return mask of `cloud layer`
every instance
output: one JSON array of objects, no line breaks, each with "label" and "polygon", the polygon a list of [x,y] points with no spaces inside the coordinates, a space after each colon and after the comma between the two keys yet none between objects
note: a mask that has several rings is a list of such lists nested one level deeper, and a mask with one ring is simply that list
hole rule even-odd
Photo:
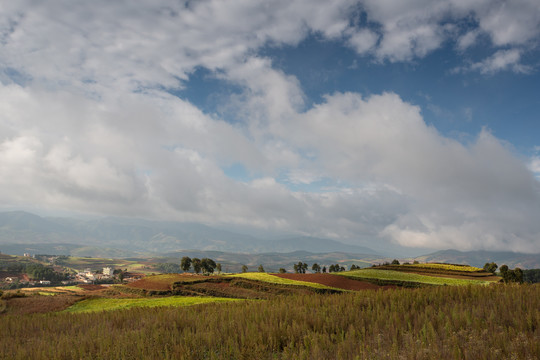
[{"label": "cloud layer", "polygon": [[[294,46],[314,32],[328,41],[338,41],[375,61],[408,61],[426,56],[451,38],[457,51],[466,51],[487,37],[494,52],[491,56],[462,69],[488,74],[500,71],[528,72],[533,68],[520,63],[522,54],[532,47],[540,32],[537,1],[522,1],[522,6],[506,6],[504,2],[414,1],[403,8],[402,2],[307,1],[221,1],[177,2],[164,1],[95,2],[50,1],[45,4],[30,1],[8,2],[0,9],[0,202],[6,205],[212,223],[228,223],[352,240],[391,241],[406,246],[441,248],[516,250],[540,252],[540,225],[534,215],[540,213],[540,187],[531,170],[538,169],[535,160],[527,165],[513,154],[512,149],[485,130],[467,145],[445,137],[422,120],[421,109],[391,92],[364,97],[355,93],[332,93],[309,109],[299,79],[275,68],[271,60],[256,53],[263,46]],[[209,69],[216,78],[242,89],[227,99],[227,120],[206,112],[171,92],[183,88],[197,68]],[[234,165],[246,169],[247,177],[241,180],[225,171]]]}]

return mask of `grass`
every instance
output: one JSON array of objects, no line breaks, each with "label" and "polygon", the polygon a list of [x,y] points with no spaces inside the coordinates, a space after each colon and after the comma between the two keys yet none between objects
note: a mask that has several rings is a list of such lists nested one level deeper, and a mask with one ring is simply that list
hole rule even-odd
[{"label": "grass", "polygon": [[301,281],[283,278],[278,277],[268,273],[249,272],[251,273],[241,273],[237,274],[227,275],[227,277],[244,278],[244,279],[260,281],[275,284],[286,285],[303,286],[320,289],[328,289],[342,291],[346,290],[331,287],[317,283]]},{"label": "grass", "polygon": [[151,298],[125,298],[121,299],[117,298],[93,298],[80,301],[65,310],[65,312],[76,313],[81,313],[127,309],[138,307],[147,307],[145,308],[170,306],[177,307],[186,306],[209,303],[215,303],[235,301],[239,301],[239,299],[222,298],[212,297],[193,297],[171,296],[173,297]]},{"label": "grass", "polygon": [[0,316],[0,358],[18,360],[85,359],[264,359],[390,359],[540,359],[540,285],[501,285],[495,286],[433,286],[417,289],[353,292],[337,294],[305,294],[297,296],[278,296],[267,301],[250,301],[179,307],[135,308],[128,311],[109,311],[82,313],[59,313],[22,316],[7,314]]},{"label": "grass", "polygon": [[372,279],[390,281],[397,281],[410,282],[435,285],[469,285],[480,284],[484,285],[492,282],[488,281],[467,279],[461,279],[441,277],[430,276],[404,272],[391,270],[367,269],[361,269],[335,274],[346,276],[355,279]]}]

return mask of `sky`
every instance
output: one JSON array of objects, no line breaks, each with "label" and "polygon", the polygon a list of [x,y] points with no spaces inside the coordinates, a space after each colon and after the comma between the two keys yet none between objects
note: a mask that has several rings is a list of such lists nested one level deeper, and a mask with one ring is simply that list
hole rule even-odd
[{"label": "sky", "polygon": [[379,247],[514,251],[540,253],[540,3],[536,0],[409,0],[315,0],[85,1],[75,0],[21,1],[0,0],[0,210],[22,209],[40,212],[132,217],[236,227],[336,239],[348,243]]}]

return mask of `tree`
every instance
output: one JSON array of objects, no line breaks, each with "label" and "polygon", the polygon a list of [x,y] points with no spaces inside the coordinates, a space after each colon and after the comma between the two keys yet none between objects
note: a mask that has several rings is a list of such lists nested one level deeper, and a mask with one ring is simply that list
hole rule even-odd
[{"label": "tree", "polygon": [[390,263],[393,265],[400,265],[400,262],[396,259],[395,259]]},{"label": "tree", "polygon": [[192,259],[186,256],[181,259],[181,267],[183,271],[187,272],[190,270],[192,262]]},{"label": "tree", "polygon": [[486,263],[483,268],[485,272],[495,273],[498,267],[496,263],[492,262],[490,263]]},{"label": "tree", "polygon": [[317,273],[320,273],[321,269],[320,265],[319,265],[316,263],[315,262],[312,266],[312,270]]},{"label": "tree", "polygon": [[242,273],[246,273],[248,269],[249,268],[245,265],[242,265]]},{"label": "tree", "polygon": [[306,273],[307,268],[308,270],[308,265],[307,263],[303,263],[302,266],[302,273]]},{"label": "tree", "polygon": [[278,272],[282,274],[288,272],[285,270],[287,269],[281,268],[278,270],[280,271]]},{"label": "tree", "polygon": [[523,283],[523,271],[518,267],[517,267],[513,270],[514,274],[514,281],[519,283]]},{"label": "tree", "polygon": [[217,263],[216,265],[216,269],[218,272],[218,274],[220,274],[222,270],[222,266],[221,263]]},{"label": "tree", "polygon": [[192,260],[192,264],[194,272],[198,274],[201,272],[202,266],[201,260],[198,258],[193,258]]},{"label": "tree", "polygon": [[324,273],[328,272],[327,271],[327,270],[326,266],[323,266],[322,271]]},{"label": "tree", "polygon": [[201,261],[201,266],[205,274],[213,273],[215,268],[216,268],[216,264],[214,261],[214,260],[207,258],[203,258]]},{"label": "tree", "polygon": [[262,264],[260,264],[258,268],[258,272],[265,272],[264,268]]}]

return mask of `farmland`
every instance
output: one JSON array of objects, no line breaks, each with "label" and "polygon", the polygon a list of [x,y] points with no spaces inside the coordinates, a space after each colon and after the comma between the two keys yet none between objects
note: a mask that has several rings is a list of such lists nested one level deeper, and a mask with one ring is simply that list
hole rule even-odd
[{"label": "farmland", "polygon": [[83,285],[5,291],[0,304],[1,359],[57,359],[66,358],[89,359],[155,358],[164,359],[410,359],[479,359],[494,356],[498,358],[539,358],[540,348],[540,286],[496,283],[499,277],[463,267],[420,264],[424,266],[393,265],[333,273],[290,274],[246,273],[217,275],[171,274],[151,275],[123,285]]},{"label": "farmland", "polygon": [[498,285],[489,286],[442,286],[384,291],[345,292],[339,294],[278,296],[266,301],[242,301],[175,307],[135,307],[113,311],[79,313],[71,312],[23,316],[5,315],[0,317],[0,345],[4,359],[57,359],[61,358],[100,359],[154,358],[165,359],[436,359],[481,359],[490,357],[503,358],[535,359],[540,356],[540,287],[536,285]]},{"label": "farmland", "polygon": [[411,283],[435,285],[475,285],[473,284],[484,285],[490,282],[480,279],[465,279],[446,277],[431,276],[393,270],[377,269],[370,268],[366,269],[356,270],[338,274],[355,279],[379,280],[383,283],[389,284],[398,283]]},{"label": "farmland", "polygon": [[207,297],[195,297],[171,296],[170,297],[148,298],[125,298],[121,299],[115,298],[96,298],[86,299],[78,302],[64,311],[72,313],[106,311],[125,309],[140,307],[186,306],[193,305],[211,303],[216,303],[230,301],[238,301],[238,299]]},{"label": "farmland", "polygon": [[274,284],[288,285],[299,286],[303,286],[315,288],[320,289],[327,289],[338,290],[336,289],[319,283],[306,281],[296,280],[285,278],[280,277],[265,273],[241,273],[239,274],[229,275],[229,277],[233,277],[259,281],[266,282]]}]

